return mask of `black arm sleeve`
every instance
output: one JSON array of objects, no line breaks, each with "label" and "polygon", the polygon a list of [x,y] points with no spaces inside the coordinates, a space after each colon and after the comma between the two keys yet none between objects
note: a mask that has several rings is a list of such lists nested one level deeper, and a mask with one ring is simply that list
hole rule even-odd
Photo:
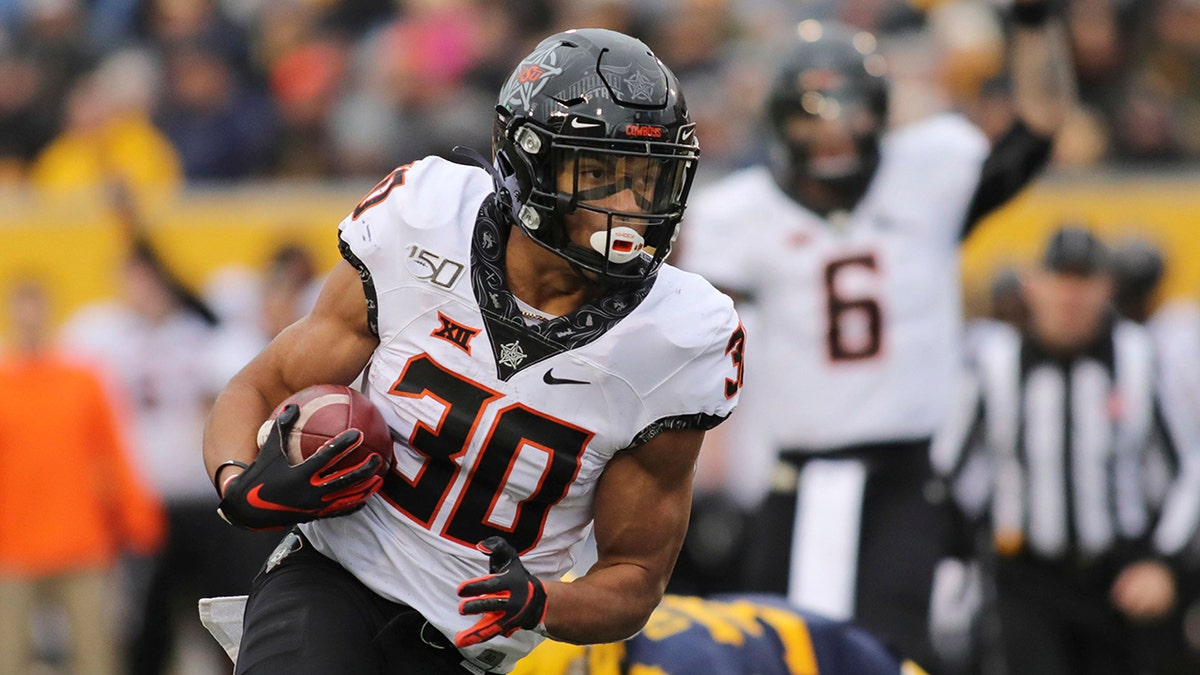
[{"label": "black arm sleeve", "polygon": [[967,237],[982,218],[1012,198],[1035,177],[1048,162],[1052,146],[1052,139],[1036,135],[1019,118],[1008,131],[996,142],[983,165],[979,182],[971,201],[960,236],[960,240]]}]

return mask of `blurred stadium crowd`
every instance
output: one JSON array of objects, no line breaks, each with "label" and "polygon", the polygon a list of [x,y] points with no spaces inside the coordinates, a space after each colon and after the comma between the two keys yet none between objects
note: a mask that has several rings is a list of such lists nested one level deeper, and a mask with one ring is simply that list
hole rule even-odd
[{"label": "blurred stadium crowd", "polygon": [[[0,185],[24,185],[51,190],[90,185],[111,170],[140,186],[170,187],[184,182],[381,175],[399,164],[464,143],[486,151],[490,137],[474,111],[488,108],[510,64],[547,31],[576,26],[610,27],[642,38],[678,71],[700,126],[708,175],[743,165],[761,153],[755,105],[764,86],[762,73],[780,31],[803,18],[836,18],[878,33],[897,79],[894,116],[898,122],[952,106],[964,110],[989,133],[1004,129],[1010,113],[1003,71],[1003,0],[973,3],[954,0],[649,0],[108,0],[0,0]],[[1200,4],[1190,0],[1075,0],[1067,15],[1083,104],[1055,158],[1059,166],[1179,162],[1200,157]]]}]

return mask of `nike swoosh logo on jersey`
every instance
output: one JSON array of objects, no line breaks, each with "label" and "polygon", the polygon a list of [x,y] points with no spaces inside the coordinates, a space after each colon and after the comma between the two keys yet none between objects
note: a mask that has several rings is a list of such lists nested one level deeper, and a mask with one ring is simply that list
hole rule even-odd
[{"label": "nike swoosh logo on jersey", "polygon": [[295,508],[265,500],[259,494],[263,486],[260,484],[251,489],[246,496],[246,502],[253,507],[265,510],[276,511],[300,513],[309,513],[309,510]]},{"label": "nike swoosh logo on jersey", "polygon": [[551,385],[568,384],[591,384],[588,382],[579,380],[563,378],[559,378],[552,375],[552,369],[548,369],[543,376],[543,381],[547,384]]},{"label": "nike swoosh logo on jersey", "polygon": [[578,118],[573,118],[571,121],[571,126],[574,128],[579,129],[594,128],[602,125],[599,123],[587,122],[583,121]]},{"label": "nike swoosh logo on jersey", "polygon": [[694,128],[687,128],[682,131],[680,138],[681,142],[685,142],[689,140],[694,133]]}]

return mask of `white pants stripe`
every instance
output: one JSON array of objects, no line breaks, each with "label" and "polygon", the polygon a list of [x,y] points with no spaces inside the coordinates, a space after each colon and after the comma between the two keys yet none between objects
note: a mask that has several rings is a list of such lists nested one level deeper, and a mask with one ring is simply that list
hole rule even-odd
[{"label": "white pants stripe", "polygon": [[866,477],[866,467],[858,460],[817,460],[807,461],[799,473],[794,536],[793,536],[788,596],[791,603],[838,620],[852,619],[854,614],[862,503]]}]

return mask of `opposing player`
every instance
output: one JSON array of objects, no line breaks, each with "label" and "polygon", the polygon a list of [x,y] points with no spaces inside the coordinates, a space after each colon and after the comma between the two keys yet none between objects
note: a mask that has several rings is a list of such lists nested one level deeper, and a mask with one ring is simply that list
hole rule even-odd
[{"label": "opposing player", "polygon": [[[340,225],[340,261],[310,314],[277,337],[220,395],[206,429],[205,460],[229,520],[250,529],[304,523],[287,535],[256,581],[246,609],[237,672],[506,672],[546,635],[581,644],[619,640],[639,630],[659,601],[686,527],[693,468],[705,430],[724,420],[739,399],[744,336],[731,301],[699,277],[662,264],[675,236],[698,159],[698,145],[677,80],[644,44],[619,33],[592,29],[564,32],[545,39],[519,64],[501,91],[495,121],[494,162],[477,169],[431,157],[397,169],[377,186]],[[374,466],[334,477],[320,472],[327,460],[360,439],[352,429],[295,468],[280,462],[278,444],[296,415],[286,409],[258,455],[254,433],[273,405],[310,383],[350,383],[369,363],[365,391],[384,412],[396,438],[396,466],[378,494],[362,500],[340,499],[358,490]],[[590,528],[600,556],[587,574],[570,584],[558,582]]]},{"label": "opposing player", "polygon": [[745,412],[762,424],[778,459],[758,523],[763,529],[748,562],[751,590],[787,592],[792,602],[835,618],[852,618],[923,662],[931,574],[939,552],[938,511],[927,495],[929,441],[948,411],[961,334],[958,246],[983,216],[1012,197],[1046,164],[1054,137],[1073,101],[1071,70],[1059,24],[1046,0],[1014,0],[1011,65],[1017,115],[1014,125],[992,147],[979,129],[957,114],[943,114],[885,133],[889,101],[884,63],[870,34],[810,20],[799,25],[793,50],[782,58],[765,107],[775,139],[774,164],[742,170],[705,189],[692,203],[682,239],[682,265],[755,306],[762,371]]},{"label": "opposing player", "polygon": [[584,646],[545,641],[519,663],[513,675],[693,675],[699,673],[718,673],[722,675],[923,675],[924,671],[914,663],[895,655],[874,637],[850,623],[834,621],[789,606],[777,596],[735,595],[704,599],[693,596],[667,595],[652,615],[643,631],[623,642]]}]

